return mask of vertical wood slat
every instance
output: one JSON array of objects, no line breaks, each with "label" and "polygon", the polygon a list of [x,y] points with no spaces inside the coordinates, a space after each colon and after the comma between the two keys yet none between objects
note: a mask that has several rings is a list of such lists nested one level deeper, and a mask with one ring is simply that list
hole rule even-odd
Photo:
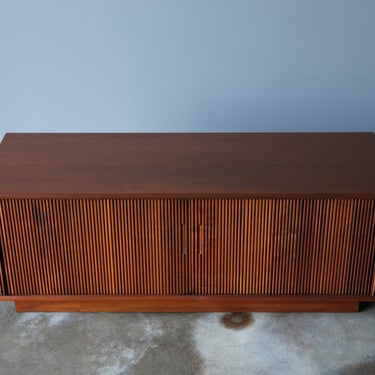
[{"label": "vertical wood slat", "polygon": [[12,276],[12,267],[14,260],[10,259],[11,253],[17,249],[11,249],[12,243],[9,237],[11,231],[7,228],[10,221],[8,218],[9,216],[7,209],[6,201],[4,201],[0,208],[0,218],[1,222],[0,222],[2,234],[1,238],[2,242],[2,259],[4,262],[5,275],[4,276],[8,282],[8,293],[11,295],[15,293],[14,279]]},{"label": "vertical wood slat", "polygon": [[121,289],[120,293],[124,295],[129,295],[134,294],[131,292],[133,283],[133,266],[129,252],[129,231],[124,228],[127,224],[127,219],[124,213],[124,200],[117,200],[117,207],[116,214],[118,222],[119,227],[118,236],[118,250],[120,259],[119,272],[121,280]]},{"label": "vertical wood slat", "polygon": [[4,293],[5,277],[9,295],[68,295],[72,294],[113,295],[174,295],[189,294],[214,295],[375,295],[375,203],[371,199],[117,199],[1,199],[0,204],[0,236],[3,264],[0,270],[0,294]]},{"label": "vertical wood slat", "polygon": [[[370,256],[367,257],[366,268],[364,272],[366,273],[365,277],[365,285],[367,285],[367,290],[365,287],[364,295],[374,295],[375,289],[374,291],[375,275],[375,251],[371,250],[375,248],[375,202],[374,200],[371,200],[369,210],[370,210],[369,215],[370,220],[369,221],[368,236],[369,234],[369,241],[366,243],[368,247],[368,251],[370,252]],[[371,274],[373,277],[374,283],[371,284]]]},{"label": "vertical wood slat", "polygon": [[4,257],[3,259],[4,253],[3,248],[5,239],[4,241],[2,226],[3,218],[1,204],[0,207],[0,296],[8,294],[7,293],[5,283],[5,274],[3,277],[4,271]]},{"label": "vertical wood slat", "polygon": [[161,212],[161,204],[160,200],[155,201],[157,202],[151,201],[146,202],[152,205],[148,207],[148,213],[149,231],[151,235],[150,241],[148,247],[144,249],[146,253],[149,257],[145,261],[147,269],[144,271],[146,276],[148,275],[147,279],[152,282],[151,288],[148,292],[148,294],[158,294],[162,293],[164,286],[163,274],[161,269],[162,259],[161,248],[162,250],[162,235],[155,231],[155,228],[160,228]]},{"label": "vertical wood slat", "polygon": [[[15,251],[10,254],[10,258],[14,262],[15,266],[15,278],[14,285],[15,293],[19,293],[25,286],[23,282],[24,277],[21,262],[19,251]],[[8,226],[9,234],[9,238],[12,242],[17,250],[20,248],[18,237],[18,230],[20,223],[16,217],[16,225]],[[14,216],[14,200],[10,200],[7,205],[7,213]]]},{"label": "vertical wood slat", "polygon": [[359,235],[358,235],[360,228],[360,218],[362,207],[362,200],[357,200],[356,202],[354,214],[353,225],[351,228],[351,236],[350,240],[351,246],[355,251],[351,252],[350,256],[349,277],[347,282],[348,284],[347,288],[349,296],[354,294],[355,284],[357,281],[357,275],[355,274],[356,270],[356,266],[358,259],[357,251],[357,247]]},{"label": "vertical wood slat", "polygon": [[[4,267],[0,266],[0,296],[6,295],[5,285],[4,281],[3,272],[3,268]],[[2,238],[0,233],[0,235],[0,252],[2,252],[1,244]],[[2,257],[1,259],[0,261],[3,263]]]}]

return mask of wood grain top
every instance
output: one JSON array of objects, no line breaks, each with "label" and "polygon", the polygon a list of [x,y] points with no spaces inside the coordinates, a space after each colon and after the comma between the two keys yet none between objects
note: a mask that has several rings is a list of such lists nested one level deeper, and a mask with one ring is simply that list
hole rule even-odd
[{"label": "wood grain top", "polygon": [[184,197],[280,197],[295,196],[334,197],[338,196],[375,197],[375,137],[373,133],[118,133],[41,133],[7,133],[0,145],[0,197]]}]

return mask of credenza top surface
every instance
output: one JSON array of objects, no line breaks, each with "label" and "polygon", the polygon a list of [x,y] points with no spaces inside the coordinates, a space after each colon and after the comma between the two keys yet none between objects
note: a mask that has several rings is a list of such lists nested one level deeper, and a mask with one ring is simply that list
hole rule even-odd
[{"label": "credenza top surface", "polygon": [[117,133],[7,133],[0,145],[0,197],[159,197],[186,197],[317,196],[375,196],[375,137],[373,133]]}]

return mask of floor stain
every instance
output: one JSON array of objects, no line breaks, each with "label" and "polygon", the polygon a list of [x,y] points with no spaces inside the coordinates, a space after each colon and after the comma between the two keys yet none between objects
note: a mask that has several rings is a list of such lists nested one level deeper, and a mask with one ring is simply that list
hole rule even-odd
[{"label": "floor stain", "polygon": [[202,359],[195,346],[194,340],[192,336],[193,331],[193,327],[200,314],[161,314],[162,324],[162,335],[154,340],[154,346],[148,348],[148,349],[138,363],[133,366],[126,374],[133,375],[143,375],[155,373],[159,373],[165,375],[174,375],[178,374],[185,375],[197,375],[202,374]]},{"label": "floor stain", "polygon": [[254,323],[255,319],[251,313],[237,312],[233,312],[235,313],[228,313],[222,316],[221,320],[221,324],[227,328],[232,329],[238,330],[243,329],[250,326]]},{"label": "floor stain", "polygon": [[372,360],[372,361],[356,363],[342,367],[336,374],[339,375],[370,375],[375,374],[375,360]]}]

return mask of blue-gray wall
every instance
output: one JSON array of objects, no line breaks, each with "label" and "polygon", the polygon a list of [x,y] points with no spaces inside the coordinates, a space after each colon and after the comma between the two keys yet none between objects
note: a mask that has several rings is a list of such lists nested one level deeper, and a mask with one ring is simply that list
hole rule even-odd
[{"label": "blue-gray wall", "polygon": [[6,131],[375,131],[375,0],[245,0],[185,0],[113,1],[1,0],[0,5],[0,139]]}]

